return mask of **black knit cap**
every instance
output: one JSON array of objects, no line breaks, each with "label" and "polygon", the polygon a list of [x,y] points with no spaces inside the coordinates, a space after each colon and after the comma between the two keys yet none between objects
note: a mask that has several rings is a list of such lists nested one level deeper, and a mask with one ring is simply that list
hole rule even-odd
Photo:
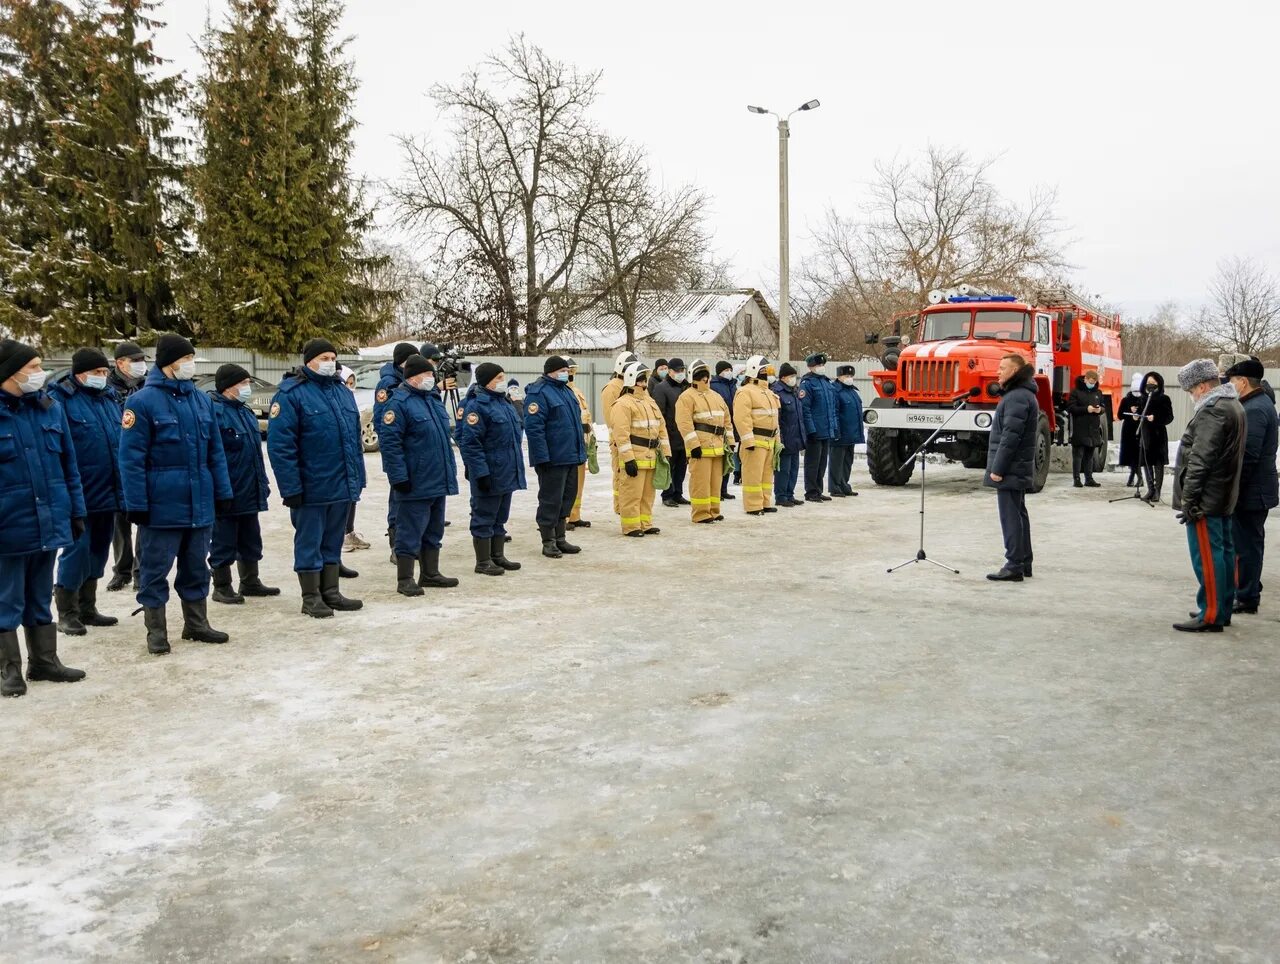
[{"label": "black knit cap", "polygon": [[856,370],[854,366],[850,365],[842,365],[837,367],[836,372],[837,377],[852,376],[856,374]]},{"label": "black knit cap", "polygon": [[33,348],[23,343],[10,339],[4,339],[0,344],[0,383],[9,380],[31,361],[39,356],[38,352]]},{"label": "black knit cap", "polygon": [[400,343],[395,346],[393,353],[393,363],[395,367],[400,367],[412,355],[419,353],[417,346],[409,343]]},{"label": "black knit cap", "polygon": [[653,369],[655,372],[658,368],[666,366],[669,367],[667,359],[659,358],[654,363]]},{"label": "black knit cap", "polygon": [[568,361],[564,358],[558,355],[549,357],[544,364],[544,374],[549,374],[569,367]]},{"label": "black knit cap", "polygon": [[404,376],[406,380],[416,377],[426,372],[434,372],[434,368],[431,362],[426,358],[419,354],[415,354],[408,357],[404,363],[403,368]]},{"label": "black knit cap", "polygon": [[308,363],[319,355],[329,352],[336,354],[337,350],[328,340],[321,338],[315,338],[308,341],[304,346],[302,354],[304,364]]},{"label": "black knit cap", "polygon": [[189,340],[181,336],[173,334],[161,335],[157,342],[155,353],[155,363],[157,367],[162,369],[172,365],[180,359],[195,354],[195,348]]},{"label": "black knit cap", "polygon": [[806,358],[806,365],[811,367],[825,365],[828,360],[825,354],[820,352],[812,354]]},{"label": "black knit cap", "polygon": [[250,378],[251,374],[240,365],[229,363],[219,367],[215,374],[215,387],[217,392],[221,393],[232,387]]},{"label": "black knit cap", "polygon": [[491,362],[484,362],[474,368],[474,382],[481,387],[486,387],[504,371],[503,367]]},{"label": "black knit cap", "polygon": [[726,371],[731,371],[733,367],[731,363],[722,359],[715,364],[715,373],[717,376]]},{"label": "black knit cap", "polygon": [[1251,358],[1237,362],[1228,369],[1225,374],[1228,378],[1233,377],[1241,377],[1261,380],[1265,375],[1264,365],[1256,358]]},{"label": "black knit cap", "polygon": [[104,353],[95,348],[84,348],[76,351],[72,357],[72,374],[79,374],[101,368],[111,368],[110,364]]},{"label": "black knit cap", "polygon": [[784,362],[779,369],[778,377],[783,378],[797,374],[796,369],[788,362]]},{"label": "black knit cap", "polygon": [[145,356],[143,350],[135,343],[126,341],[117,345],[114,351],[114,359],[145,360]]}]

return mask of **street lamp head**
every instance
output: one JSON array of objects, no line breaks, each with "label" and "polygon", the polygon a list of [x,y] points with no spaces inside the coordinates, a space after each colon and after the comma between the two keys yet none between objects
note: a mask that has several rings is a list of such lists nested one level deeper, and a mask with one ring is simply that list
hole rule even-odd
[{"label": "street lamp head", "polygon": [[820,105],[820,101],[816,99],[813,99],[800,106],[799,110],[806,111],[818,108]]},{"label": "street lamp head", "polygon": [[747,109],[753,113],[760,114],[764,114],[768,113],[767,109],[757,106],[748,105]]}]

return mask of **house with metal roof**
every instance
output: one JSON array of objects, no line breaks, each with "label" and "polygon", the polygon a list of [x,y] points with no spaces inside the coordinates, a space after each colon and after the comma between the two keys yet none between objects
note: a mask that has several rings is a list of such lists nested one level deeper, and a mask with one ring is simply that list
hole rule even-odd
[{"label": "house with metal roof", "polygon": [[[636,308],[634,350],[644,359],[679,356],[687,362],[699,357],[709,361],[721,358],[744,358],[754,354],[776,355],[778,344],[778,317],[759,290],[755,288],[669,292],[640,292]],[[610,356],[626,347],[625,321],[613,305],[604,304],[578,317],[549,345],[549,351],[577,357]]]}]

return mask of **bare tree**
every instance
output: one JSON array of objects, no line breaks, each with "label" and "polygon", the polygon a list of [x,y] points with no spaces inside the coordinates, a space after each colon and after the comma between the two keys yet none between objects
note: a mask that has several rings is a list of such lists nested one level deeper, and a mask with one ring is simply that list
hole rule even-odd
[{"label": "bare tree", "polygon": [[436,86],[432,97],[457,120],[450,152],[437,154],[424,143],[402,138],[409,174],[392,192],[403,225],[424,231],[437,248],[437,260],[448,269],[465,274],[482,266],[489,273],[492,298],[481,299],[491,310],[481,319],[470,319],[491,331],[496,316],[507,326],[497,347],[513,353],[538,353],[558,332],[554,321],[544,325],[543,306],[553,292],[565,288],[583,243],[588,215],[596,203],[602,157],[585,114],[594,100],[599,73],[581,73],[518,36],[455,86]]},{"label": "bare tree", "polygon": [[1188,325],[1181,308],[1176,302],[1168,301],[1159,304],[1151,316],[1125,321],[1121,331],[1125,364],[1139,366],[1182,365],[1192,358],[1208,356],[1214,349],[1202,335]]},{"label": "bare tree", "polygon": [[1210,286],[1210,305],[1201,312],[1197,327],[1206,340],[1218,350],[1255,356],[1277,347],[1280,342],[1280,282],[1263,267],[1251,259],[1236,257],[1220,262],[1215,277]]},{"label": "bare tree", "polygon": [[1061,227],[1055,211],[1056,193],[1044,187],[1034,192],[1025,208],[1003,199],[988,178],[993,160],[973,161],[963,150],[930,147],[919,162],[878,163],[868,202],[855,217],[831,209],[816,236],[817,253],[802,272],[802,284],[815,304],[832,303],[825,314],[848,328],[847,341],[889,329],[895,316],[922,306],[930,290],[964,282],[995,290],[1020,291],[1067,268],[1060,245]]}]

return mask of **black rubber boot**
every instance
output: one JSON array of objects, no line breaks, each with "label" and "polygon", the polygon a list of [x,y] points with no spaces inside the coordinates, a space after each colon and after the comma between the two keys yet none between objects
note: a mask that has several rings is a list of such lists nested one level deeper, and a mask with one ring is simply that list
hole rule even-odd
[{"label": "black rubber boot", "polygon": [[342,563],[338,563],[337,566],[340,578],[349,579],[357,578],[359,576],[359,572],[346,566]]},{"label": "black rubber boot", "polygon": [[96,604],[98,584],[98,579],[92,579],[87,581],[81,586],[78,594],[79,598],[79,611],[81,623],[87,627],[109,627],[118,625],[119,621],[117,617],[107,616],[98,612]]},{"label": "black rubber boot", "polygon": [[502,545],[502,537],[486,538],[479,538],[473,537],[473,545],[476,558],[475,573],[493,576],[499,576],[504,575],[505,569],[495,562],[492,557],[495,545],[499,550]]},{"label": "black rubber boot", "polygon": [[452,588],[459,585],[459,579],[442,575],[439,570],[440,549],[428,549],[423,551],[419,558],[421,573],[418,583],[419,587],[436,588]]},{"label": "black rubber boot", "polygon": [[410,597],[424,596],[424,591],[418,584],[415,578],[415,566],[417,559],[412,556],[401,555],[396,557],[397,571],[397,580],[396,591],[402,595]]},{"label": "black rubber boot", "polygon": [[323,600],[320,589],[321,572],[297,572],[302,596],[302,613],[317,618],[326,618],[334,616],[334,612]]},{"label": "black rubber boot", "polygon": [[147,632],[146,639],[148,652],[153,655],[162,655],[170,653],[171,649],[167,634],[167,619],[165,607],[144,608],[144,622]]},{"label": "black rubber boot", "polygon": [[398,558],[395,548],[396,526],[390,525],[387,531],[388,540],[390,552],[390,560],[393,564],[397,564]]},{"label": "black rubber boot", "polygon": [[539,531],[542,539],[542,553],[545,557],[556,559],[562,558],[563,554],[557,544],[555,530],[549,527],[540,527]]},{"label": "black rubber boot", "polygon": [[244,596],[237,592],[233,584],[230,565],[216,568],[212,570],[212,598],[214,602],[225,604],[232,604],[236,605],[245,603]]},{"label": "black rubber boot", "polygon": [[16,629],[0,632],[0,697],[20,697],[26,693],[27,687],[22,675],[22,662],[20,646]]},{"label": "black rubber boot", "polygon": [[321,595],[326,606],[335,611],[354,611],[362,609],[362,601],[342,596],[339,585],[339,564],[329,564],[324,566],[320,576],[320,585]]},{"label": "black rubber boot", "polygon": [[65,635],[78,636],[83,636],[87,634],[87,629],[80,619],[79,612],[79,599],[77,591],[54,585],[54,594],[58,617],[57,624],[59,628]]},{"label": "black rubber boot", "polygon": [[575,554],[581,551],[580,547],[569,543],[566,539],[566,523],[562,520],[558,525],[556,529],[556,547],[564,554]]},{"label": "black rubber boot", "polygon": [[83,670],[67,667],[61,663],[57,653],[57,627],[53,623],[40,626],[24,628],[28,650],[27,680],[31,681],[76,682],[84,679],[86,674]]},{"label": "black rubber boot", "polygon": [[272,597],[280,595],[281,591],[279,587],[270,587],[263,584],[259,576],[259,563],[255,561],[240,561],[237,566],[240,579],[239,594],[244,597]]},{"label": "black rubber boot", "polygon": [[207,618],[207,599],[191,601],[182,601],[181,605],[184,621],[182,639],[213,644],[221,644],[229,641],[229,635],[214,629],[209,625]]},{"label": "black rubber boot", "polygon": [[113,575],[106,588],[110,592],[114,592],[123,590],[130,580],[130,576],[123,574],[117,573]]},{"label": "black rubber boot", "polygon": [[505,558],[505,536],[495,536],[490,541],[490,557],[493,563],[507,571],[515,571],[521,569],[521,564]]}]

